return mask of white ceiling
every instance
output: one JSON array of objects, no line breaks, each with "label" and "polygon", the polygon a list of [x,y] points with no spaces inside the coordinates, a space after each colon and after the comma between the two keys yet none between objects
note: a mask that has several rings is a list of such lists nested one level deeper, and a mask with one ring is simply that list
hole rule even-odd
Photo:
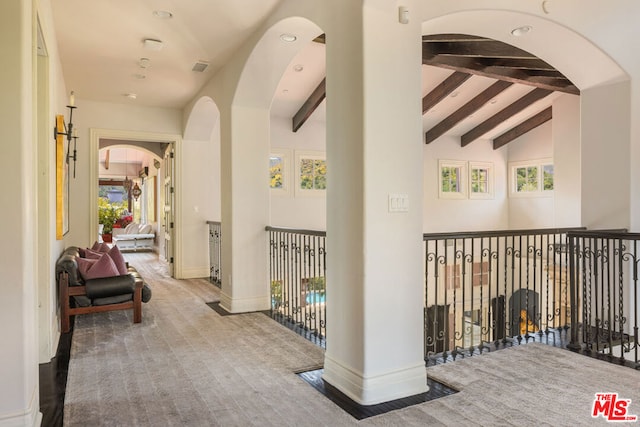
[{"label": "white ceiling", "polygon": [[[89,100],[182,109],[282,0],[182,0],[106,0],[98,1],[76,0],[58,0],[52,2],[57,37],[66,86],[75,92],[77,98]],[[293,60],[285,72],[275,93],[272,108],[273,115],[291,118],[325,76],[325,45],[318,43],[310,43]],[[474,76],[456,90],[457,97],[451,95],[423,117],[424,129],[428,130],[495,80]],[[450,130],[447,135],[460,136],[532,89],[528,86],[515,85],[496,97],[494,101]],[[554,94],[529,107],[484,136],[491,139],[551,104]],[[424,65],[422,97],[448,76],[452,71]],[[163,41],[163,49],[159,51],[145,50],[143,43],[145,37]],[[204,73],[191,71],[197,61],[207,61],[210,65]],[[309,120],[325,120],[324,101]],[[160,19],[153,14],[159,10],[172,12],[172,19]],[[140,58],[149,58],[149,67],[140,68]],[[127,93],[136,93],[136,99],[126,98]],[[302,71],[296,71],[297,64],[302,66]]]},{"label": "white ceiling", "polygon": [[[65,81],[69,90],[74,90],[78,98],[119,103],[130,102],[147,106],[182,108],[225,62],[256,28],[281,0],[102,0],[98,1],[78,0],[56,0],[52,2],[56,33]],[[162,51],[146,50],[142,41],[147,38],[163,41]],[[197,61],[207,61],[210,65],[204,73],[191,71]],[[168,20],[154,16],[154,11],[170,11],[174,16]],[[141,58],[150,59],[148,68],[140,68],[139,63]],[[129,93],[137,94],[135,101],[125,97]]]}]

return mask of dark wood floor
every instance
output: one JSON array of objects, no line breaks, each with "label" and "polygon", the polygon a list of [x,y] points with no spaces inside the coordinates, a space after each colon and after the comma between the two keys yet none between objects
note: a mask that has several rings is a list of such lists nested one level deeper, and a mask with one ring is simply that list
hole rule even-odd
[{"label": "dark wood floor", "polygon": [[50,362],[39,365],[39,388],[40,410],[43,415],[41,426],[52,427],[62,427],[64,414],[64,401],[66,390],[67,378],[73,330],[73,318],[70,332],[61,334],[57,350],[56,355]]}]

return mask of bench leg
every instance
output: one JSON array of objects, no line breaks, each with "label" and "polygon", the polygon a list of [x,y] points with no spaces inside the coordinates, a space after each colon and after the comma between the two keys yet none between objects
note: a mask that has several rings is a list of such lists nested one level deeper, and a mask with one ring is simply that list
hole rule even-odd
[{"label": "bench leg", "polygon": [[133,311],[133,318],[134,323],[141,323],[142,319],[142,286],[136,286],[134,293],[133,306],[134,304]]}]

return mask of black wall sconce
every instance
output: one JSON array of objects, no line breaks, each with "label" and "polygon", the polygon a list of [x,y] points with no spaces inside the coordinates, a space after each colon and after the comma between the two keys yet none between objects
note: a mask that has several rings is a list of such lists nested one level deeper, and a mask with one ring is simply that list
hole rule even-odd
[{"label": "black wall sconce", "polygon": [[[54,128],[54,140],[57,140],[58,135],[65,135],[67,140],[67,150],[66,163],[69,164],[70,159],[73,159],[74,163],[73,177],[75,178],[76,174],[77,149],[77,129],[74,129],[72,120],[73,116],[73,110],[76,109],[74,92],[71,91],[67,108],[69,108],[69,123],[65,125],[63,116],[62,116],[61,127],[58,119]],[[73,138],[73,155],[71,155],[71,142]]]}]

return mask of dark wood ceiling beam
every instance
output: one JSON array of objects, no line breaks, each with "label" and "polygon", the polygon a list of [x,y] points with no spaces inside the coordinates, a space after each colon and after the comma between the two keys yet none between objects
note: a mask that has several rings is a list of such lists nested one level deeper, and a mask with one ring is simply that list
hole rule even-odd
[{"label": "dark wood ceiling beam", "polygon": [[459,41],[448,41],[423,43],[423,56],[439,56],[476,57],[505,58],[518,59],[537,58],[530,53],[500,41],[483,39],[478,41],[474,40],[461,42]]},{"label": "dark wood ceiling beam", "polygon": [[505,145],[532,130],[552,119],[552,107],[549,107],[513,128],[502,134],[493,140],[493,149],[495,150]]},{"label": "dark wood ceiling beam", "polygon": [[292,120],[292,131],[295,132],[304,124],[326,97],[326,78],[324,78],[294,116]]},{"label": "dark wood ceiling beam", "polygon": [[456,71],[448,77],[425,96],[422,101],[423,109],[423,114],[424,114],[445,98],[472,76],[470,74]]},{"label": "dark wood ceiling beam", "polygon": [[531,91],[516,101],[466,133],[461,138],[461,145],[464,147],[496,127],[498,125],[537,101],[547,96],[553,92],[550,90],[536,88]]},{"label": "dark wood ceiling beam", "polygon": [[451,70],[463,72],[475,75],[527,85],[542,89],[553,90],[576,95],[579,95],[579,89],[574,86],[568,79],[556,79],[552,82],[544,82],[536,81],[517,69],[512,69],[505,67],[494,67],[488,68],[478,63],[476,58],[471,58],[444,56],[438,56],[436,57],[423,57],[423,64]]},{"label": "dark wood ceiling beam", "polygon": [[433,35],[422,35],[422,42],[431,42],[454,41],[460,42],[469,41],[491,41],[491,39],[479,36],[470,35],[462,34],[437,34]]},{"label": "dark wood ceiling beam", "polygon": [[457,110],[425,133],[426,144],[429,144],[452,128],[461,121],[479,109],[497,95],[508,88],[513,83],[499,80]]},{"label": "dark wood ceiling beam", "polygon": [[536,57],[537,58],[521,58],[517,59],[509,58],[475,58],[475,61],[480,65],[487,67],[503,67],[515,69],[532,70],[542,70],[557,71],[553,66]]}]

